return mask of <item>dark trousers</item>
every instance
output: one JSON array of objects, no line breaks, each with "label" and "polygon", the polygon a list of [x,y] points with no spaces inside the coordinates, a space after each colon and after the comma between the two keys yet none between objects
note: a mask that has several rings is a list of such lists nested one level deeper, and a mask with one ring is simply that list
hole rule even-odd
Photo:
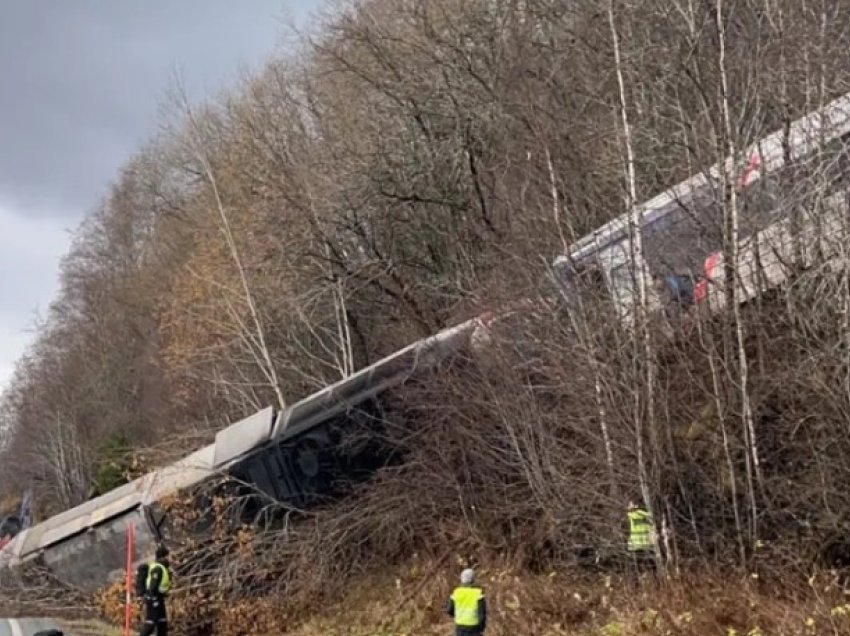
[{"label": "dark trousers", "polygon": [[483,636],[484,632],[483,628],[477,627],[472,627],[456,626],[456,636]]},{"label": "dark trousers", "polygon": [[655,567],[655,553],[650,550],[636,550],[629,553],[630,566],[638,571],[644,571],[656,568]]},{"label": "dark trousers", "polygon": [[167,613],[164,599],[160,598],[145,598],[145,621],[139,636],[151,636],[155,632],[157,636],[168,636],[168,628]]},{"label": "dark trousers", "polygon": [[656,571],[655,552],[648,550],[638,550],[630,553],[628,569],[633,584],[640,585],[642,579],[647,578],[651,582],[656,580]]}]

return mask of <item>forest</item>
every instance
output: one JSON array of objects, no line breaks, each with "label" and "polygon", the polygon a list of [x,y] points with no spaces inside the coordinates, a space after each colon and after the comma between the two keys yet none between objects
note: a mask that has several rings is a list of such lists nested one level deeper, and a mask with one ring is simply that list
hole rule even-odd
[{"label": "forest", "polygon": [[[281,408],[420,338],[474,316],[529,298],[531,308],[494,327],[487,349],[390,393],[384,435],[405,457],[337,503],[304,514],[296,526],[220,537],[218,569],[187,593],[199,613],[262,593],[285,595],[294,605],[386,567],[424,558],[506,563],[524,573],[541,574],[557,567],[604,567],[622,547],[624,511],[629,499],[651,504],[662,533],[661,568],[669,574],[729,567],[780,579],[850,562],[850,271],[833,264],[807,268],[780,290],[693,323],[671,340],[637,309],[635,329],[623,329],[607,299],[589,294],[569,316],[557,306],[552,264],[579,237],[850,90],[850,2],[839,0],[354,0],[328,5],[296,44],[206,103],[192,103],[175,82],[161,132],[139,148],[77,231],[61,271],[61,288],[1,402],[0,484],[13,496],[12,484],[32,483],[38,519],[67,509],[209,442],[217,429],[269,405]],[[773,208],[816,212],[834,181],[825,160],[801,167],[760,198]],[[724,182],[715,191],[709,227],[734,263],[750,202]],[[682,247],[664,243],[652,249],[671,252]]]}]

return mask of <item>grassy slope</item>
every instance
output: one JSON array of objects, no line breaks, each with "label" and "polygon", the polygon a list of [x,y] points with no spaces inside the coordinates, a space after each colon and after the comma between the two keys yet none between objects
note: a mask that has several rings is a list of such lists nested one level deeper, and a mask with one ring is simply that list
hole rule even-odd
[{"label": "grassy slope", "polygon": [[[824,572],[810,578],[757,575],[750,573],[689,572],[661,582],[645,573],[640,582],[619,572],[575,573],[556,571],[533,575],[491,563],[477,570],[491,609],[487,636],[628,636],[632,635],[739,636],[850,634],[850,598],[832,573]],[[444,612],[444,604],[462,567],[460,563],[420,559],[351,581],[342,591],[328,592],[327,598],[266,597],[222,606],[208,617],[215,626],[214,636],[437,636],[451,633],[451,622]],[[192,631],[181,615],[190,599],[183,599],[179,585],[170,605],[175,634],[211,635],[204,629]],[[101,597],[101,609],[115,622],[121,621],[123,593],[117,587]]]},{"label": "grassy slope", "polygon": [[[829,576],[823,575],[796,589],[767,583],[752,575],[740,574],[727,577],[693,575],[660,584],[646,578],[639,585],[618,575],[584,575],[581,581],[559,571],[537,576],[516,574],[506,569],[481,569],[481,576],[492,612],[487,636],[580,636],[626,636],[631,634],[705,636],[710,634],[764,636],[771,634],[850,634],[850,600]],[[349,588],[343,596],[321,608],[315,607],[301,620],[268,617],[247,631],[244,619],[229,625],[222,620],[219,633],[229,636],[276,633],[291,636],[433,636],[451,633],[450,619],[443,614],[443,605],[452,585],[447,571],[435,575],[419,564],[362,580]]]},{"label": "grassy slope", "polygon": [[[707,636],[715,634],[726,636],[809,636],[850,634],[850,597],[828,572],[795,585],[779,580],[771,582],[743,573],[721,576],[717,574],[691,574],[661,583],[647,576],[639,583],[615,573],[572,576],[562,571],[538,575],[515,573],[503,568],[482,568],[479,572],[490,606],[489,636],[609,636]],[[434,636],[452,633],[450,620],[443,612],[444,602],[451,589],[457,568],[435,572],[431,565],[418,563],[360,579],[336,598],[298,607],[287,606],[284,599],[268,598],[242,603],[216,616],[215,636]],[[173,625],[175,634],[186,633],[177,609]],[[121,632],[89,632],[107,636]]]}]

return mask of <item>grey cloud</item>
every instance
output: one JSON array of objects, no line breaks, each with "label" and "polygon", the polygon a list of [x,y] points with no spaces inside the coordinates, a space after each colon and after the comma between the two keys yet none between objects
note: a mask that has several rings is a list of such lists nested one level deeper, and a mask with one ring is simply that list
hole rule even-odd
[{"label": "grey cloud", "polygon": [[43,316],[58,285],[57,270],[60,257],[65,250],[69,239],[69,230],[49,214],[37,219],[25,218],[6,209],[0,204],[0,277],[0,298],[4,299],[0,307],[0,389],[10,379],[14,363],[23,353],[31,335],[30,331],[37,315]]},{"label": "grey cloud", "polygon": [[96,204],[122,163],[155,131],[158,107],[175,69],[180,69],[194,99],[231,82],[243,65],[255,66],[272,51],[285,27],[280,18],[298,19],[321,4],[322,0],[81,0],[0,0],[0,299],[0,391],[31,338],[29,331],[37,310],[45,312],[57,288],[58,261],[69,245],[69,234],[84,213]]},{"label": "grey cloud", "polygon": [[194,96],[205,94],[233,79],[242,64],[255,65],[272,50],[283,28],[282,17],[302,17],[321,3],[315,0],[143,0],[0,0],[3,16],[0,22],[0,201],[33,215],[40,209],[60,210],[74,218],[93,205],[118,167],[155,128],[158,101],[163,97],[173,70],[179,68]]}]

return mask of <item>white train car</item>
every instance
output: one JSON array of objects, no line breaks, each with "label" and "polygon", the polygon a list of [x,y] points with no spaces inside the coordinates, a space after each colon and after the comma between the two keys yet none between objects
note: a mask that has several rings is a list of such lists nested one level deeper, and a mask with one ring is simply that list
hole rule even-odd
[{"label": "white train car", "polygon": [[213,443],[168,466],[153,472],[20,532],[0,553],[0,583],[25,571],[28,564],[44,567],[61,582],[86,590],[98,589],[123,571],[127,525],[134,523],[138,558],[146,558],[160,537],[162,518],[157,519],[157,502],[221,476],[232,476],[270,499],[301,509],[327,496],[332,485],[323,476],[327,471],[339,475],[339,464],[351,468],[353,458],[337,447],[337,432],[370,408],[383,392],[429,370],[468,347],[490,318],[478,317],[417,342],[329,386],[277,413],[271,406],[218,432]]},{"label": "white train car", "polygon": [[[814,246],[839,248],[846,223],[842,199],[850,187],[848,171],[848,143],[850,139],[850,92],[818,110],[761,139],[741,153],[745,164],[731,158],[687,179],[575,242],[553,265],[568,306],[574,306],[577,294],[588,292],[588,287],[600,290],[613,302],[620,321],[627,327],[632,327],[641,283],[645,286],[649,311],[658,312],[673,301],[681,305],[707,304],[713,312],[725,305],[726,273],[723,256],[722,171],[726,172],[738,194],[739,252],[736,274],[739,302],[746,302],[760,292],[783,283],[802,257],[810,260]],[[642,252],[637,252],[633,232],[640,232]]]}]

